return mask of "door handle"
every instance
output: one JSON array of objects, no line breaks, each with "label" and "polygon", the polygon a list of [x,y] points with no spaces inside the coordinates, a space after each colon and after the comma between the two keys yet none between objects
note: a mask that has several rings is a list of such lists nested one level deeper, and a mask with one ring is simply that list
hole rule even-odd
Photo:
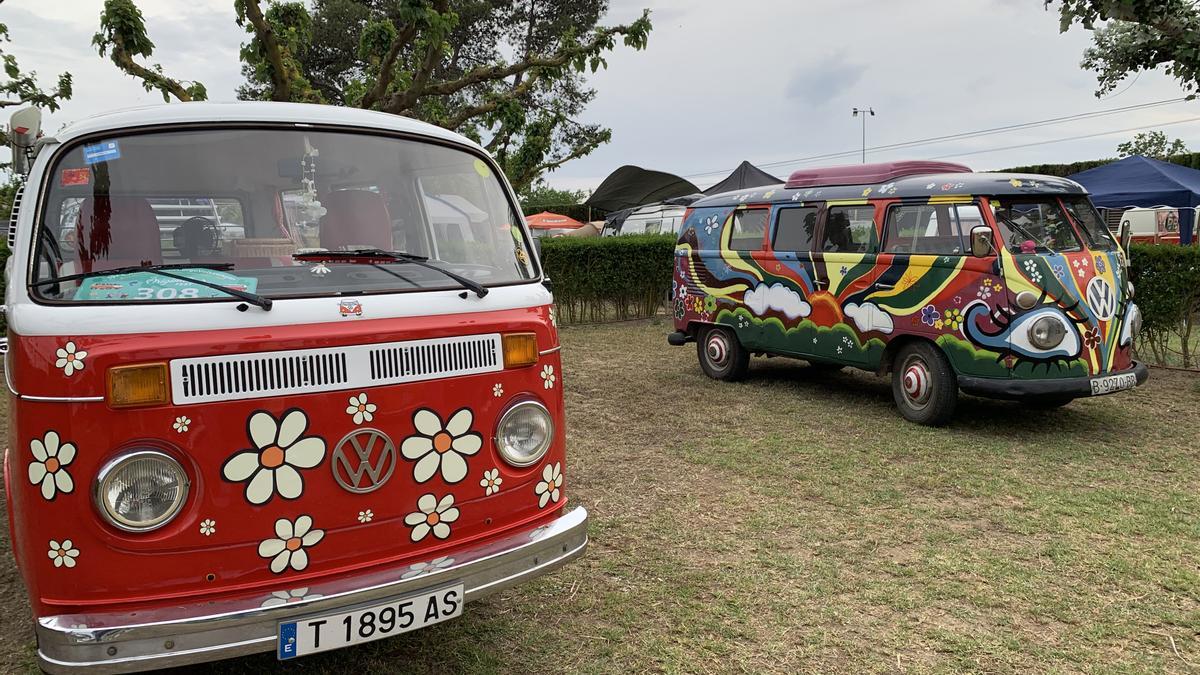
[{"label": "door handle", "polygon": [[890,284],[877,282],[873,285],[877,288],[887,290],[894,289],[896,285]]}]

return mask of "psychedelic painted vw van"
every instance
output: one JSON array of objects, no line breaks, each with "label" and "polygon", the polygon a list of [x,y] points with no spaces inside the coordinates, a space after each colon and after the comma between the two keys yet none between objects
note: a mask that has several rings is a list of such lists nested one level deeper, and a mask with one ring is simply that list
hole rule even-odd
[{"label": "psychedelic painted vw van", "polygon": [[87,119],[40,143],[14,222],[6,301],[10,332],[5,374],[11,398],[4,480],[13,550],[32,603],[40,666],[52,672],[130,672],[268,651],[285,660],[399,634],[470,613],[470,601],[554,569],[584,552],[587,511],[566,506],[562,377],[552,303],[514,195],[491,158],[477,145],[455,133],[400,117],[344,108],[273,103],[185,103],[112,113]]},{"label": "psychedelic painted vw van", "polygon": [[721,194],[696,202],[689,211],[675,252],[673,345],[695,341],[702,370],[715,379],[735,380],[745,376],[751,353],[798,357],[820,368],[849,366],[891,375],[895,404],[908,420],[931,425],[945,423],[954,413],[959,391],[987,397],[1015,399],[1037,407],[1059,407],[1078,397],[1107,394],[1135,387],[1147,379],[1147,367],[1132,360],[1131,346],[1141,322],[1127,270],[1126,252],[1110,234],[1082,188],[1070,180],[1040,176],[976,173],[961,165],[936,162],[899,162],[794,172],[785,185]]}]

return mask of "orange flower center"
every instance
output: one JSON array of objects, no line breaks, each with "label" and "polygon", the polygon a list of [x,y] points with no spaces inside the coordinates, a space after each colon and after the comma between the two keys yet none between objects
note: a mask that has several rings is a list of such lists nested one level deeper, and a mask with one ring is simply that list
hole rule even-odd
[{"label": "orange flower center", "polygon": [[76,357],[74,354],[69,354],[66,356],[66,360],[69,364],[70,363],[75,361]]},{"label": "orange flower center", "polygon": [[47,472],[52,473],[56,472],[60,467],[60,462],[56,457],[51,457],[46,460],[45,465]]},{"label": "orange flower center", "polygon": [[357,408],[359,412],[365,412],[366,408],[365,404],[358,404]]},{"label": "orange flower center", "polygon": [[435,512],[428,515],[426,519],[427,524],[431,526],[438,524],[440,522],[440,518],[439,514]]},{"label": "orange flower center", "polygon": [[433,441],[434,449],[439,453],[444,453],[451,449],[453,437],[446,431],[442,431],[434,436]]},{"label": "orange flower center", "polygon": [[285,546],[287,550],[292,551],[296,551],[301,547],[302,541],[299,537],[292,537],[286,541]]},{"label": "orange flower center", "polygon": [[66,557],[66,550],[61,548],[56,551],[56,556],[60,558]]},{"label": "orange flower center", "polygon": [[279,467],[284,463],[285,455],[283,450],[277,446],[272,446],[263,449],[260,455],[260,462],[262,466],[272,469]]}]

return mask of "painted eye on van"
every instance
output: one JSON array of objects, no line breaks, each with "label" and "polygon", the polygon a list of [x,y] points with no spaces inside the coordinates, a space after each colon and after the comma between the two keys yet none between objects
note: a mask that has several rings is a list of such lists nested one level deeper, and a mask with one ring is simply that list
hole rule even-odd
[{"label": "painted eye on van", "polygon": [[[1081,354],[1082,340],[1076,325],[1077,321],[1057,306],[1051,305],[1039,305],[1028,311],[1015,313],[1002,307],[991,313],[987,304],[978,300],[966,308],[963,332],[975,345],[1021,360],[1042,363],[1072,360]],[[987,322],[1000,328],[996,331],[988,331],[981,327],[981,320],[985,317],[989,318]]]}]

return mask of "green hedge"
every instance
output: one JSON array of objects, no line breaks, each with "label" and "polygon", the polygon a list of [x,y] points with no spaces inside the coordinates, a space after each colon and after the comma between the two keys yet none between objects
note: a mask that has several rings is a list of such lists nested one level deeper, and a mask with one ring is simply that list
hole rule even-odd
[{"label": "green hedge", "polygon": [[[1065,164],[1038,164],[1001,169],[1002,172],[1027,173],[1064,177],[1083,171],[1114,162],[1117,158],[1089,160]],[[1164,161],[1195,169],[1200,169],[1200,153],[1188,153],[1170,157]]]},{"label": "green hedge", "polygon": [[1130,265],[1131,278],[1136,288],[1135,300],[1143,315],[1143,330],[1137,341],[1141,358],[1152,358],[1159,365],[1181,366],[1187,368],[1200,367],[1200,337],[1197,333],[1200,328],[1200,247],[1185,246],[1134,244],[1131,248]]},{"label": "green hedge", "polygon": [[542,261],[547,275],[552,280],[559,321],[566,323],[592,322],[638,318],[653,316],[669,295],[672,278],[675,235],[629,235],[631,236],[579,238],[567,237],[542,240]]}]

